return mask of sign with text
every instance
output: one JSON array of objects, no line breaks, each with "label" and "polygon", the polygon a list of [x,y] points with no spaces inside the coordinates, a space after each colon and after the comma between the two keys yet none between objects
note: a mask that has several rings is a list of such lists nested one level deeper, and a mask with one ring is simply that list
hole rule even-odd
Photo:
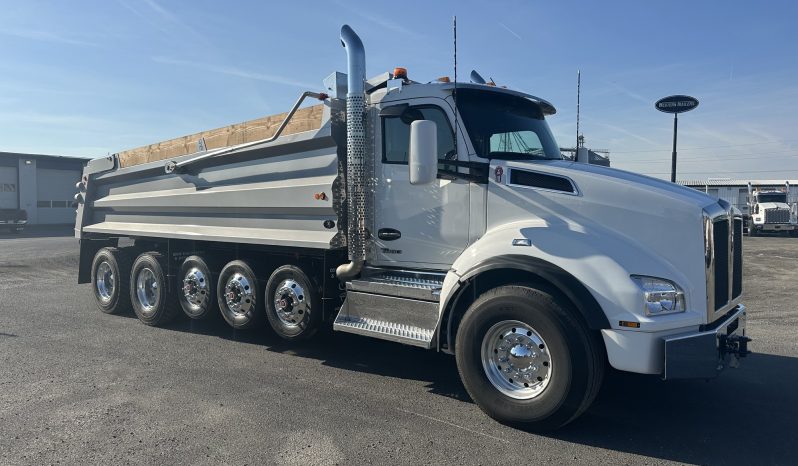
[{"label": "sign with text", "polygon": [[683,113],[692,110],[698,106],[699,102],[696,98],[684,95],[672,95],[658,100],[655,104],[655,108],[660,111],[668,113]]}]

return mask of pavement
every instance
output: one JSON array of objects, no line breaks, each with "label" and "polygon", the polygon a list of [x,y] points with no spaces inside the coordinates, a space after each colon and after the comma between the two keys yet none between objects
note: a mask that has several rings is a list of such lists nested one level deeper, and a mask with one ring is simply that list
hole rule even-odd
[{"label": "pavement", "polygon": [[796,305],[798,239],[771,237],[745,238],[745,301],[749,310],[748,329],[754,353],[737,369],[726,370],[718,379],[664,382],[654,377],[611,372],[596,402],[581,418],[556,433],[540,435],[500,425],[483,414],[469,399],[458,378],[454,357],[347,334],[326,334],[303,344],[286,344],[267,330],[233,331],[220,318],[207,322],[179,321],[165,328],[146,327],[132,315],[110,316],[97,311],[89,285],[76,285],[78,246],[67,230],[46,235],[0,236],[0,464],[253,463],[286,464],[402,463],[425,464],[626,464],[630,463],[765,464],[795,464],[793,443],[798,437],[798,315]]}]

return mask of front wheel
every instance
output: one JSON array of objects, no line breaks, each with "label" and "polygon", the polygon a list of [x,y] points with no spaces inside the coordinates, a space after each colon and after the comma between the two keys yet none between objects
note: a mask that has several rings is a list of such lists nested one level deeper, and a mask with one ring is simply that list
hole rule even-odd
[{"label": "front wheel", "polygon": [[478,406],[490,416],[501,422],[520,425],[537,430],[547,430],[559,428],[577,417],[589,407],[600,389],[604,371],[604,357],[597,335],[593,335],[577,317],[571,303],[546,290],[522,286],[504,286],[486,292],[475,301],[466,313],[458,329],[455,346],[458,369],[466,389]]}]

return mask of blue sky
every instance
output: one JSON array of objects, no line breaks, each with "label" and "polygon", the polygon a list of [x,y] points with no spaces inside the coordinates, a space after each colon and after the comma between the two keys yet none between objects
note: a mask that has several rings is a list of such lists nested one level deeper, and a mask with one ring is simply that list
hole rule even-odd
[{"label": "blue sky", "polygon": [[589,147],[610,150],[614,166],[668,178],[673,118],[652,108],[654,100],[670,94],[691,94],[701,101],[699,108],[681,117],[679,134],[680,178],[701,179],[708,177],[798,178],[798,31],[796,2],[704,1],[640,2],[437,1],[361,2],[350,0],[307,2],[134,0],[74,1],[0,0],[0,150],[97,157],[116,151],[287,110],[303,89],[321,89],[321,80],[332,71],[345,69],[345,54],[337,39],[341,23],[349,23],[365,41],[369,77],[399,66],[407,66],[411,78],[424,82],[452,73],[451,17],[458,15],[458,58],[461,81],[474,68],[498,83],[546,98],[559,109],[549,122],[562,147],[575,144],[576,70],[582,71],[582,131]]}]

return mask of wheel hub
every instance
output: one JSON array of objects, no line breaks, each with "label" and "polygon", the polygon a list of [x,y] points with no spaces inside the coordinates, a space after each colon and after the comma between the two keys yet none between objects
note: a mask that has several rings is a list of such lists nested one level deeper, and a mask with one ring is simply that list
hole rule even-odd
[{"label": "wheel hub", "polygon": [[492,326],[485,335],[482,346],[482,364],[489,381],[502,393],[515,399],[531,399],[541,394],[550,381],[552,372],[551,356],[548,347],[538,333],[527,324],[517,321],[503,321]]},{"label": "wheel hub", "polygon": [[157,304],[160,292],[155,274],[150,268],[147,267],[140,270],[136,279],[136,296],[139,303],[145,313],[154,311],[155,305]]},{"label": "wheel hub", "polygon": [[225,287],[225,298],[228,308],[237,314],[245,314],[251,310],[254,304],[254,296],[250,282],[246,277],[239,273],[235,273],[228,281]]},{"label": "wheel hub", "polygon": [[308,305],[305,291],[299,283],[291,279],[286,279],[279,284],[274,294],[274,300],[278,318],[288,327],[295,327],[301,324],[307,314],[308,309]]},{"label": "wheel hub", "polygon": [[98,294],[100,299],[103,303],[107,303],[111,300],[114,290],[114,276],[113,271],[110,265],[107,261],[102,261],[98,267],[96,273],[96,279],[95,281]]},{"label": "wheel hub", "polygon": [[194,267],[187,272],[183,280],[183,293],[186,301],[192,309],[197,310],[205,303],[208,298],[208,282],[204,274],[198,268]]}]

